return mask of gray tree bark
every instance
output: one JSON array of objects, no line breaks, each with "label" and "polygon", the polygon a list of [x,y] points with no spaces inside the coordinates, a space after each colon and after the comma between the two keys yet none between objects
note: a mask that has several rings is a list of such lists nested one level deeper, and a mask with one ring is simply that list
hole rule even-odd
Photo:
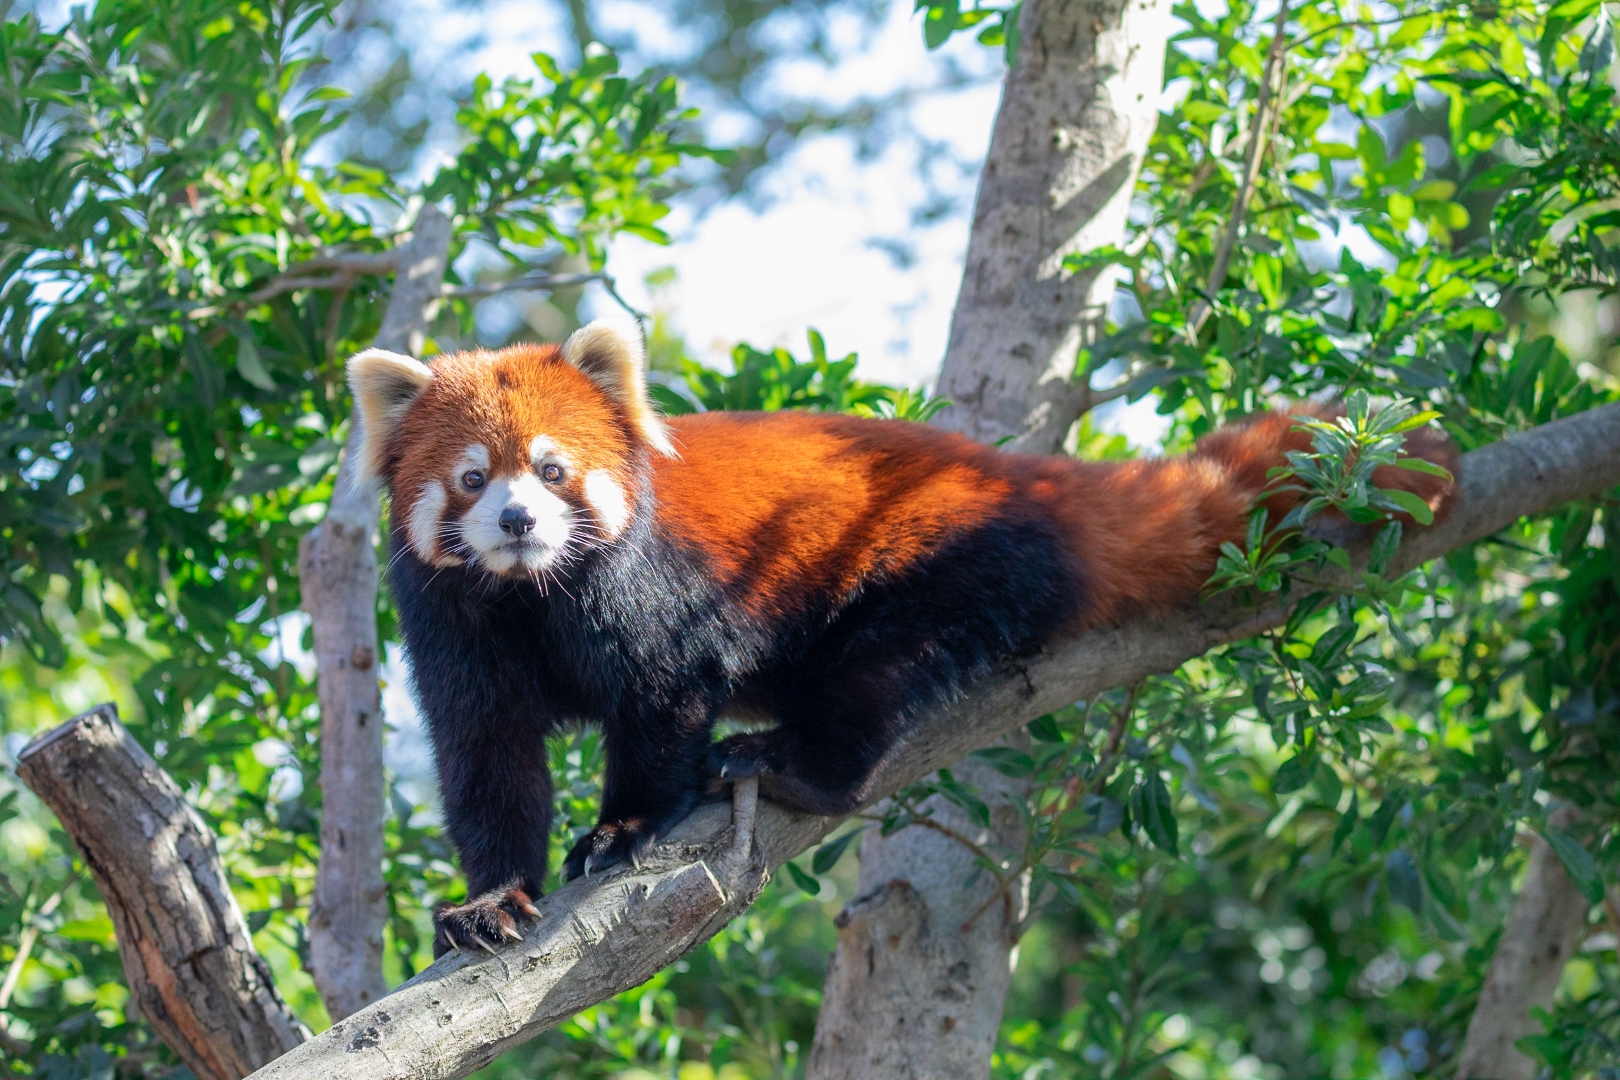
[{"label": "gray tree bark", "polygon": [[[469,1073],[576,1012],[640,983],[665,964],[702,942],[749,905],[771,871],[820,840],[837,822],[791,812],[741,790],[735,807],[712,804],[695,811],[643,859],[642,865],[577,880],[540,901],[541,917],[526,930],[523,941],[493,954],[450,954],[390,995],[319,1035],[255,1074],[260,1080],[323,1080],[340,1071],[346,1080],[444,1080]],[[1168,671],[1216,646],[1250,636],[1287,619],[1288,604],[1255,608],[1230,599],[1167,617],[1147,618],[1053,643],[1038,656],[1007,665],[978,682],[964,698],[921,718],[912,737],[880,765],[873,784],[874,801],[1008,734],[1042,713],[1149,675]],[[1396,573],[1501,530],[1524,515],[1536,514],[1620,485],[1620,404],[1612,404],[1519,434],[1466,455],[1452,516],[1433,528],[1412,530],[1391,564]]]},{"label": "gray tree bark", "polygon": [[1115,288],[1113,272],[1100,268],[1064,278],[1062,258],[1120,243],[1141,161],[1158,120],[1165,46],[1171,29],[1169,0],[1029,0],[1022,10],[1017,64],[1009,71],[980,182],[963,276],[937,393],[955,403],[940,413],[940,421],[985,443],[1009,442],[1015,450],[1047,454],[1058,449],[1074,420],[1099,398],[1074,371],[1078,350],[1098,338]]},{"label": "gray tree bark", "polygon": [[[337,1021],[387,993],[382,970],[383,929],[388,915],[383,874],[385,799],[383,762],[383,732],[377,668],[379,648],[376,619],[379,576],[375,548],[380,514],[378,493],[373,486],[355,484],[360,442],[359,417],[354,416],[328,513],[300,542],[299,559],[302,607],[311,615],[321,716],[322,798],[321,852],[309,918],[312,975],[329,1014]],[[423,348],[428,324],[440,300],[451,232],[451,222],[431,204],[422,207],[411,239],[395,250],[393,290],[375,343],[378,347],[415,354]]]},{"label": "gray tree bark", "polygon": [[219,858],[211,832],[177,786],[119,722],[114,706],[104,705],[33,738],[18,755],[17,775],[54,813],[79,849],[113,921],[130,995],[147,1021],[200,1080],[235,1080],[268,1063],[310,1036],[278,994],[268,967],[257,954]]},{"label": "gray tree bark", "polygon": [[[1517,1040],[1543,1030],[1533,1011],[1550,1008],[1565,966],[1585,932],[1590,904],[1571,880],[1550,845],[1538,835],[1533,838],[1527,872],[1500,939],[1466,1035],[1458,1067],[1458,1080],[1536,1080],[1540,1065],[1515,1047]],[[1565,829],[1576,817],[1567,807],[1553,812],[1553,826]]]},{"label": "gray tree bark", "polygon": [[[1112,272],[1093,271],[1064,278],[1062,258],[1123,243],[1127,212],[1143,157],[1157,122],[1164,53],[1171,27],[1167,0],[1032,0],[1023,7],[1018,61],[1008,74],[979,188],[966,262],[938,392],[954,402],[935,421],[977,439],[1035,453],[1056,453],[1075,420],[1105,397],[1075,373],[1077,351],[1099,337],[1115,287]],[[841,914],[838,945],[830,967],[807,1071],[807,1080],[849,1080],[872,1076],[961,1080],[988,1075],[1011,974],[1021,913],[1000,907],[971,921],[991,883],[963,889],[977,855],[942,831],[914,826],[888,837],[863,840],[858,898]],[[1028,784],[971,764],[957,768],[1002,801],[1027,801]],[[1024,826],[1010,809],[983,836],[1001,850],[1022,850]],[[936,797],[928,808],[954,828],[972,828],[961,810]]]},{"label": "gray tree bark", "polygon": [[[956,837],[915,824],[884,838],[875,828],[863,836],[856,898],[837,916],[838,942],[827,977],[806,1075],[811,1080],[860,1080],[871,1077],[913,1080],[987,1075],[1016,954],[1016,940],[1029,903],[1027,876],[999,898],[1000,880],[985,872],[972,881],[976,854]],[[1022,851],[1027,839],[1024,820],[1013,804],[1028,799],[1028,785],[970,757],[951,767],[956,778],[974,786],[991,810],[990,827],[979,826],[962,808],[937,795],[923,804],[931,819],[991,854]]]}]

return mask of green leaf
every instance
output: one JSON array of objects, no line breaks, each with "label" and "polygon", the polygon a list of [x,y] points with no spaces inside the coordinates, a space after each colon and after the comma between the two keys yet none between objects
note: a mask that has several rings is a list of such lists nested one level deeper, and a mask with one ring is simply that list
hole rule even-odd
[{"label": "green leaf", "polygon": [[1006,776],[1016,778],[1030,775],[1035,769],[1035,761],[1030,755],[1009,747],[991,747],[975,751],[973,756],[986,762],[999,772]]},{"label": "green leaf", "polygon": [[1397,520],[1391,520],[1380,530],[1373,543],[1369,559],[1368,568],[1371,573],[1383,574],[1400,545],[1402,534],[1402,523]]},{"label": "green leaf", "polygon": [[1614,55],[1613,25],[1608,15],[1606,7],[1599,6],[1597,10],[1597,19],[1593,32],[1584,45],[1580,54],[1578,64],[1580,71],[1587,75],[1589,79],[1595,79],[1610,66]]},{"label": "green leaf", "polygon": [[1416,914],[1421,913],[1423,906],[1423,888],[1420,873],[1410,853],[1403,846],[1391,852],[1385,860],[1386,882],[1392,899]]},{"label": "green leaf", "polygon": [[1283,762],[1278,768],[1273,778],[1273,792],[1279,795],[1285,795],[1303,788],[1312,778],[1316,764],[1315,755],[1300,753]]},{"label": "green leaf", "polygon": [[1418,413],[1406,419],[1389,430],[1393,433],[1404,433],[1427,425],[1441,416],[1439,412],[1430,410]]},{"label": "green leaf", "polygon": [[1604,895],[1604,885],[1593,858],[1581,842],[1568,834],[1548,829],[1541,834],[1557,855],[1572,881],[1589,903],[1596,904],[1602,902]]},{"label": "green leaf", "polygon": [[256,342],[250,331],[244,329],[236,332],[237,346],[236,371],[250,384],[264,391],[273,391],[276,387],[275,381],[263,362]]},{"label": "green leaf", "polygon": [[1336,769],[1324,761],[1318,761],[1312,776],[1312,785],[1325,806],[1331,809],[1336,808],[1342,795],[1343,783]]},{"label": "green leaf", "polygon": [[1396,489],[1379,489],[1385,497],[1397,504],[1421,525],[1430,525],[1434,519],[1433,512],[1424,500],[1414,493]]},{"label": "green leaf", "polygon": [[1174,815],[1170,793],[1162,777],[1155,769],[1148,772],[1142,783],[1132,792],[1132,813],[1154,844],[1171,855],[1178,855],[1178,825]]},{"label": "green leaf", "polygon": [[1409,802],[1409,796],[1405,787],[1398,785],[1386,795],[1378,808],[1368,821],[1375,848],[1382,845],[1396,817]]},{"label": "green leaf", "polygon": [[1352,791],[1352,799],[1349,808],[1342,814],[1333,834],[1330,849],[1330,855],[1335,854],[1352,833],[1359,820],[1359,790]]},{"label": "green leaf", "polygon": [[1448,480],[1454,479],[1453,475],[1445,468],[1421,458],[1413,457],[1407,457],[1396,460],[1393,464],[1395,467],[1439,477]]},{"label": "green leaf", "polygon": [[1061,743],[1065,741],[1063,733],[1053,714],[1045,714],[1028,723],[1027,729],[1032,737],[1038,741],[1048,743]]},{"label": "green leaf", "polygon": [[928,9],[924,22],[924,39],[928,50],[936,49],[943,45],[957,29],[960,19],[959,0],[923,0]]},{"label": "green leaf", "polygon": [[811,867],[814,874],[823,874],[829,872],[836,864],[854,839],[862,833],[863,829],[855,829],[819,846],[812,857]]},{"label": "green leaf", "polygon": [[801,891],[812,897],[818,896],[821,889],[821,883],[815,877],[805,871],[792,861],[784,864],[790,877]]}]

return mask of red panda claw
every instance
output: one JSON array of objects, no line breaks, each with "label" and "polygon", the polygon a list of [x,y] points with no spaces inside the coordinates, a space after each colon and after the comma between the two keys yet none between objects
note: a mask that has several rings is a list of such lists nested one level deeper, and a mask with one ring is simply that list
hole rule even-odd
[{"label": "red panda claw", "polygon": [[495,946],[481,935],[474,933],[472,936],[477,945],[493,955],[496,951]]}]

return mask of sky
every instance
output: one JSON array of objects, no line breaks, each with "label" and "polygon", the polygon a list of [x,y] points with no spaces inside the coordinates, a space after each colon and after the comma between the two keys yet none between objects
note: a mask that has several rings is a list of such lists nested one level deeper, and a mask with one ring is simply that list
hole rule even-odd
[{"label": "sky", "polygon": [[[672,319],[702,361],[722,365],[734,343],[786,347],[804,353],[807,329],[820,329],[835,354],[858,352],[863,377],[915,387],[932,381],[943,353],[960,273],[974,185],[999,98],[1001,54],[961,34],[940,53],[929,54],[911,4],[896,0],[881,27],[832,26],[838,60],[832,67],[810,60],[780,66],[767,89],[837,101],[939,84],[946,57],[975,77],[965,89],[924,94],[905,108],[903,123],[913,133],[945,143],[961,168],[935,167],[930,188],[918,173],[915,143],[899,141],[874,160],[861,161],[850,138],[836,135],[808,139],[796,146],[764,176],[750,199],[725,202],[699,213],[684,203],[663,223],[675,241],[666,247],[633,237],[620,238],[611,248],[608,267],[628,302],[642,311],[661,310]],[[440,55],[499,79],[533,74],[531,52],[542,50],[566,56],[573,50],[555,4],[493,3],[471,12],[436,0],[408,0],[412,13],[396,16],[396,25],[411,39],[419,70],[430,70]],[[647,4],[605,4],[596,19],[607,37],[635,33],[638,56],[655,56],[680,46],[679,29],[650,16]],[[926,224],[913,225],[914,211],[941,200],[955,209]],[[721,116],[708,125],[710,144],[723,146],[734,125]],[[606,314],[616,307],[604,293],[594,290],[585,300],[588,314]],[[644,282],[649,272],[673,268],[675,281],[653,294]]]}]

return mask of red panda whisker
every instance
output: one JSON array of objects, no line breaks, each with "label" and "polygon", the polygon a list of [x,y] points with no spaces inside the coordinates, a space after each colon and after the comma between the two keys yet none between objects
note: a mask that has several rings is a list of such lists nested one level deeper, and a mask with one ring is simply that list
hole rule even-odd
[{"label": "red panda whisker", "polygon": [[[550,576],[562,592],[577,603],[577,599],[566,588],[562,582],[561,576],[552,571]],[[542,567],[542,576],[546,573],[549,568]]]}]

